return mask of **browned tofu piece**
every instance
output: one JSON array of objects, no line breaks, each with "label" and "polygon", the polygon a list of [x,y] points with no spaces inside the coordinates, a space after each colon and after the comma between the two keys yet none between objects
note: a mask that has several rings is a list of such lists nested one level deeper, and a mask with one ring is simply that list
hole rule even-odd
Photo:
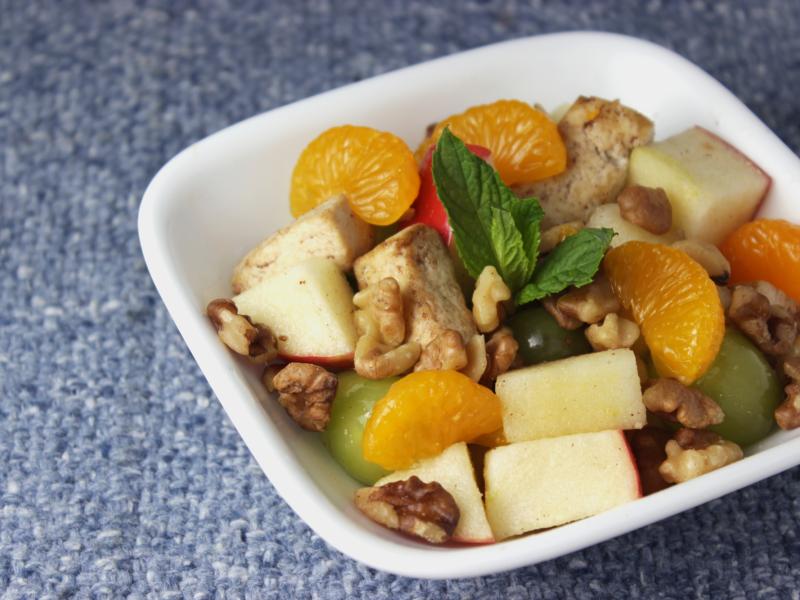
[{"label": "browned tofu piece", "polygon": [[558,127],[567,149],[568,161],[567,169],[559,175],[537,182],[515,186],[514,191],[520,197],[536,196],[545,210],[544,228],[576,220],[586,221],[596,206],[614,201],[626,183],[629,155],[633,148],[651,143],[654,133],[653,123],[641,114],[615,101],[609,101],[594,97],[580,97],[568,110],[560,121]]},{"label": "browned tofu piece", "polygon": [[342,271],[349,270],[356,259],[371,248],[373,243],[373,231],[371,226],[360,219],[353,213],[345,197],[340,195],[326,201],[271,236],[250,251],[235,268],[232,280],[233,292],[237,294],[254,286],[270,274],[278,272],[314,257],[332,259]]},{"label": "browned tofu piece", "polygon": [[471,313],[467,308],[464,297],[455,277],[454,267],[448,251],[435,230],[424,225],[417,224],[402,230],[355,261],[354,270],[360,290],[391,276],[397,280],[404,298],[404,311],[406,323],[406,341],[418,341],[423,347],[448,328],[458,331],[466,344],[477,331]]}]

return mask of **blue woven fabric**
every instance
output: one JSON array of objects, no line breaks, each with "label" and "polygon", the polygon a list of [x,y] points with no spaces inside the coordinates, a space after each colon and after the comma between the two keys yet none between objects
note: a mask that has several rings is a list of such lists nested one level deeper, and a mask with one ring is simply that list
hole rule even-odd
[{"label": "blue woven fabric", "polygon": [[461,581],[430,582],[385,575],[355,563],[324,544],[276,495],[223,413],[169,318],[150,281],[137,243],[136,218],[139,201],[149,179],[168,158],[190,143],[243,118],[322,91],[420,61],[499,40],[557,30],[588,28],[616,31],[652,39],[690,58],[725,83],[795,150],[800,149],[800,4],[796,0],[737,3],[649,1],[488,2],[478,1],[365,3],[358,0],[298,2],[39,2],[0,0],[0,599],[25,598],[399,598],[798,598],[800,586],[800,470],[796,469],[686,513],[581,552],[512,573]]}]

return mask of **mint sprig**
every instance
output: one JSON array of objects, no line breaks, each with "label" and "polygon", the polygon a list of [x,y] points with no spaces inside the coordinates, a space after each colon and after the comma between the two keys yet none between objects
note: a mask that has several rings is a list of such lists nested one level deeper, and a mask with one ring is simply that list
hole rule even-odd
[{"label": "mint sprig", "polygon": [[544,213],[536,199],[519,199],[504,185],[496,171],[484,161],[470,152],[463,143],[446,128],[438,141],[433,157],[433,175],[438,194],[448,214],[449,221],[454,233],[457,250],[469,274],[476,279],[486,265],[493,265],[511,289],[518,289],[528,282],[534,269],[539,246],[539,224]]},{"label": "mint sprig", "polygon": [[540,226],[544,213],[536,198],[517,198],[503,182],[493,168],[471,152],[449,129],[444,129],[433,154],[432,171],[438,195],[446,210],[454,235],[457,251],[468,273],[475,279],[486,266],[493,265],[515,295],[516,304],[524,304],[559,292],[570,286],[580,287],[591,282],[614,234],[612,229],[584,229],[561,243],[539,264]]},{"label": "mint sprig", "polygon": [[551,253],[544,258],[535,270],[532,280],[515,295],[515,301],[519,305],[538,300],[559,292],[570,286],[580,287],[591,283],[614,234],[614,230],[607,228],[598,229],[586,228],[565,239],[553,249]]}]

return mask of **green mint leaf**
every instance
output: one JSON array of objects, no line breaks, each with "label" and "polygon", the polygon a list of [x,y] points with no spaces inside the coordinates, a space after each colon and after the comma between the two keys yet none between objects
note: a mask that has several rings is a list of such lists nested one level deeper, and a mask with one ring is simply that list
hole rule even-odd
[{"label": "green mint leaf", "polygon": [[433,175],[438,195],[448,214],[450,224],[453,229],[457,251],[470,275],[476,279],[485,266],[493,264],[511,290],[517,290],[528,282],[534,270],[539,244],[539,222],[544,214],[536,199],[519,200],[503,183],[492,167],[471,152],[449,129],[444,129],[433,154]]},{"label": "green mint leaf", "polygon": [[516,224],[522,236],[525,253],[529,261],[528,269],[524,278],[524,283],[529,282],[533,275],[539,255],[540,237],[540,223],[545,213],[536,198],[528,198],[514,200],[511,205],[511,210]]},{"label": "green mint leaf", "polygon": [[580,287],[591,283],[598,270],[602,259],[614,235],[614,230],[606,228],[598,229],[585,228],[561,242],[537,267],[531,281],[516,294],[516,303],[520,305],[558,293],[570,286]]},{"label": "green mint leaf", "polygon": [[528,273],[530,266],[526,255],[522,237],[510,212],[492,207],[491,211],[492,217],[490,223],[489,230],[495,253],[502,265],[502,271],[498,270],[506,283],[512,290],[521,288],[529,279]]}]

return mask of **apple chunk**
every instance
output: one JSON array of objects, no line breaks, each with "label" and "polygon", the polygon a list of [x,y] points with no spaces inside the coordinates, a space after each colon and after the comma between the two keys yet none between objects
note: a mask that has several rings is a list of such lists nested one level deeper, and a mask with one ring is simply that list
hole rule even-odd
[{"label": "apple chunk", "polygon": [[641,388],[634,353],[626,348],[592,353],[558,360],[508,372],[497,379],[496,392],[501,402],[504,430],[507,441],[516,442],[612,429],[639,429],[646,424],[646,410],[642,401]]},{"label": "apple chunk", "polygon": [[486,516],[481,495],[476,482],[474,470],[466,444],[462,442],[453,445],[436,457],[422,460],[410,469],[395,472],[379,480],[375,485],[380,486],[394,481],[405,480],[415,475],[425,483],[436,481],[452,495],[460,511],[460,518],[453,535],[453,540],[464,543],[492,543],[494,538]]},{"label": "apple chunk", "polygon": [[233,298],[239,312],[250,317],[252,321],[270,327],[277,339],[279,355],[287,360],[325,364],[335,366],[344,366],[351,363],[357,337],[353,316],[352,291],[343,274],[331,259],[313,258],[291,267],[285,271],[269,276],[253,287]]},{"label": "apple chunk", "polygon": [[697,239],[718,245],[731,231],[750,219],[768,190],[771,181],[768,175],[743,154],[715,135],[700,127],[695,127],[660,142],[637,148],[630,154],[629,183],[665,189],[672,205],[674,227],[683,230],[688,239]]},{"label": "apple chunk", "polygon": [[557,526],[602,512],[640,497],[641,493],[637,469],[622,431],[602,431],[512,444],[489,451],[485,457],[486,507],[488,518],[496,539],[503,539],[526,532]]}]

